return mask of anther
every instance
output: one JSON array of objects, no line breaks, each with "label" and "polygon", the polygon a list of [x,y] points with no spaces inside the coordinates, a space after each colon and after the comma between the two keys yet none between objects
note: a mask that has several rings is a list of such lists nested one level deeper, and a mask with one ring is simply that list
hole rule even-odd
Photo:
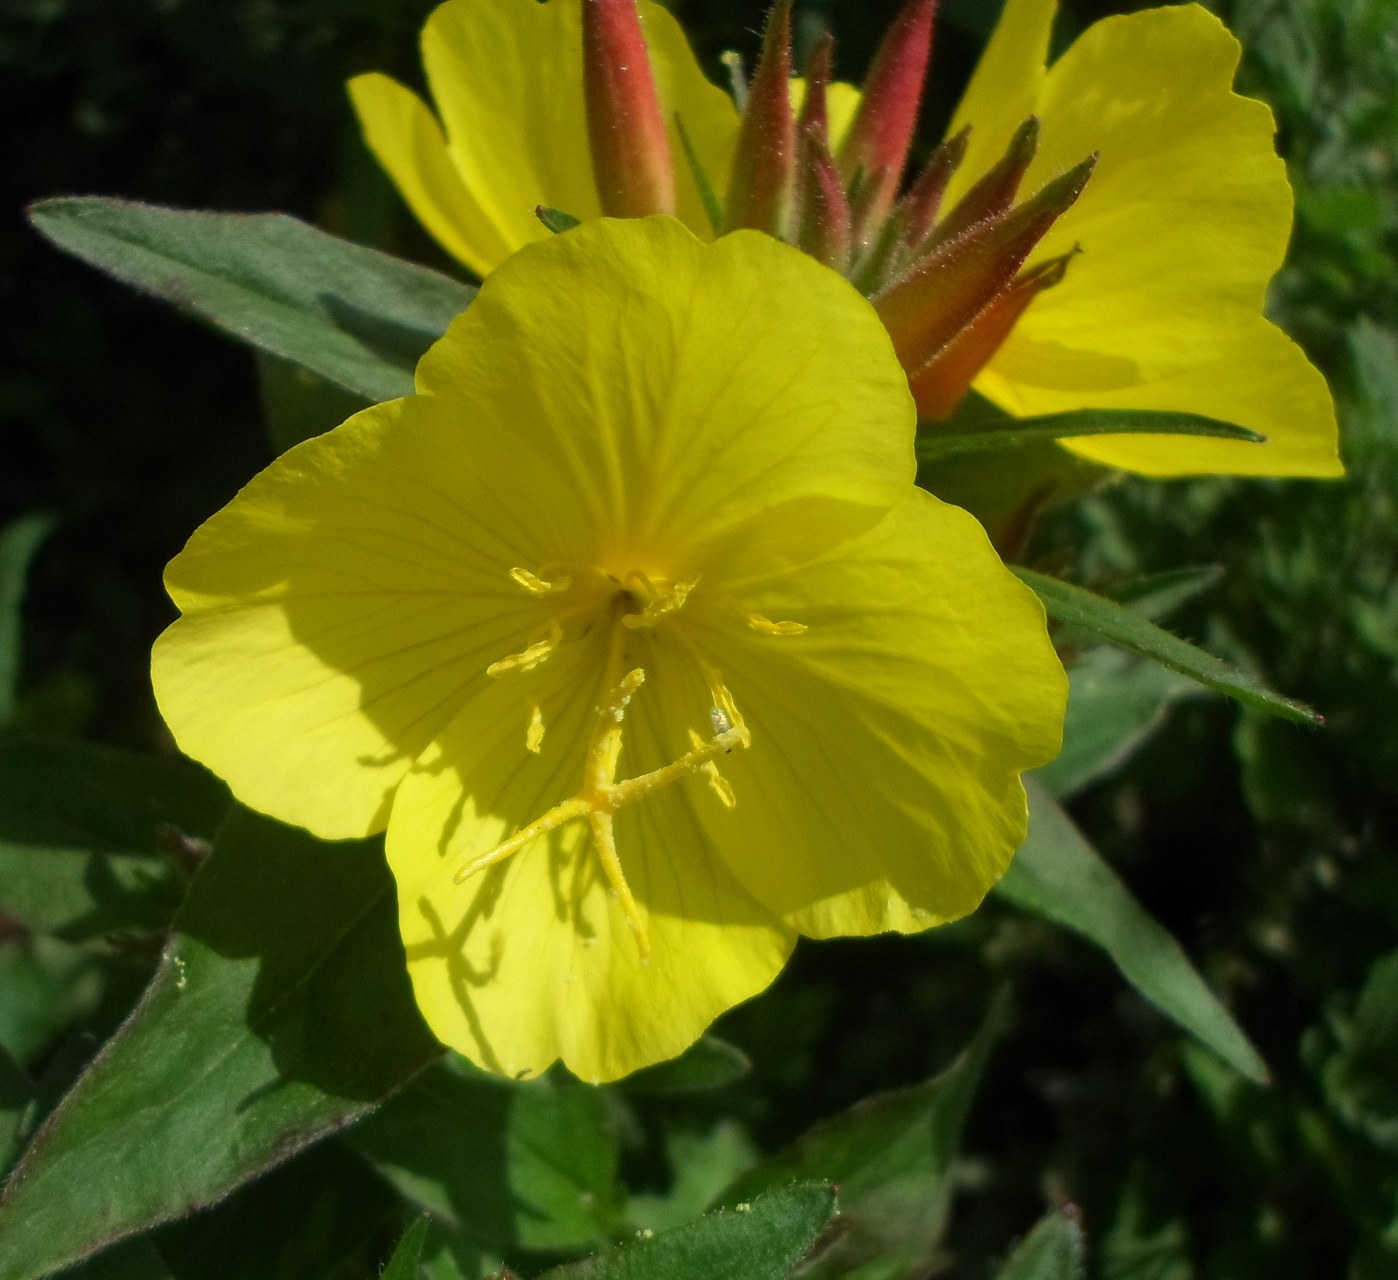
[{"label": "anther", "polygon": [[530,721],[526,733],[526,749],[533,754],[540,754],[545,732],[545,727],[541,709],[536,703],[532,707]]},{"label": "anther", "polygon": [[541,596],[560,593],[568,590],[571,585],[571,577],[564,575],[553,581],[547,581],[526,569],[515,566],[509,572],[510,578],[532,595]]},{"label": "anther", "polygon": [[758,613],[750,613],[747,619],[747,623],[750,628],[760,633],[773,636],[793,636],[805,633],[809,629],[806,624],[793,621],[773,621]]},{"label": "anther", "polygon": [[[623,625],[632,629],[655,626],[661,619],[682,609],[688,597],[697,585],[699,578],[677,583],[668,591],[651,599],[640,613],[625,615],[622,619]],[[642,578],[648,586],[650,580]]]},{"label": "anther", "polygon": [[[707,780],[722,804],[730,810],[736,808],[737,798],[731,784],[721,774],[716,763],[711,760],[701,766],[699,771]],[[701,750],[706,744],[700,734],[691,728],[688,733],[692,746],[695,750]],[[718,718],[711,716],[716,725]],[[717,733],[727,731],[715,729]]]},{"label": "anther", "polygon": [[508,656],[490,665],[485,672],[488,676],[496,678],[516,672],[526,672],[534,669],[547,661],[562,639],[562,629],[555,619],[549,623],[549,636],[530,645],[520,652]]}]

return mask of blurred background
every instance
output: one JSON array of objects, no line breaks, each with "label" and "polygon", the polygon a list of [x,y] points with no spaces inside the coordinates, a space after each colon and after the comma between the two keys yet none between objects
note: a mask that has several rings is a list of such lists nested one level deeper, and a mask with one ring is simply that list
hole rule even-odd
[{"label": "blurred background", "polygon": [[[924,938],[807,946],[769,994],[718,1026],[757,1063],[749,1080],[670,1122],[702,1148],[721,1124],[730,1141],[768,1150],[872,1091],[925,1078],[966,1043],[997,988],[1012,981],[1014,1016],[972,1114],[946,1256],[947,1274],[978,1278],[1048,1202],[1080,1204],[1103,1280],[1398,1276],[1398,959],[1398,818],[1398,0],[1226,0],[1213,6],[1246,44],[1240,88],[1273,104],[1299,207],[1291,260],[1273,289],[1272,312],[1327,373],[1340,404],[1349,477],[1343,482],[1124,481],[1043,523],[1029,557],[1095,586],[1187,565],[1222,565],[1224,577],[1169,624],[1325,713],[1320,732],[1254,718],[1212,697],[1179,700],[1153,738],[1118,771],[1072,801],[1073,816],[1222,994],[1275,1073],[1268,1091],[1231,1078],[1133,994],[1099,952],[992,902],[972,919]],[[3,0],[0,4],[0,91],[6,138],[0,189],[0,529],[24,515],[37,546],[24,593],[19,697],[0,709],[0,728],[169,752],[146,674],[150,642],[173,616],[159,574],[191,530],[270,458],[250,352],[58,254],[23,222],[24,204],[54,194],[106,194],[187,207],[293,213],[342,235],[454,271],[415,225],[359,141],[342,85],[349,75],[378,68],[420,87],[415,35],[432,5],[424,0]],[[93,953],[0,921],[0,1045],[55,1093],[130,1007],[154,955]],[[997,16],[995,0],[944,0],[922,145],[935,142]],[[832,0],[798,5],[798,40],[836,31],[840,76],[858,81],[895,0]],[[750,0],[676,0],[673,6],[716,81],[725,48],[754,57],[762,10]],[[276,1175],[276,1195],[330,1221],[361,1194],[350,1159],[322,1149]],[[255,1214],[270,1243],[253,1276],[320,1276],[292,1222],[273,1222],[257,1188],[213,1213],[206,1230],[236,1232],[237,1213]],[[1058,47],[1093,19],[1138,6],[1064,0]],[[632,1182],[651,1177],[638,1141]]]}]

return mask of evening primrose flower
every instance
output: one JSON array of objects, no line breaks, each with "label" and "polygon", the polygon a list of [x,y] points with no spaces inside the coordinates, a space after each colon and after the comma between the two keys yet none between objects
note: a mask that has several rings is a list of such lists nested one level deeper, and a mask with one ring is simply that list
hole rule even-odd
[{"label": "evening primrose flower", "polygon": [[717,1014],[765,988],[798,937],[919,931],[972,911],[1022,840],[1027,816],[1020,774],[1056,754],[1067,687],[1036,598],[1002,566],[974,519],[913,487],[914,406],[887,335],[870,306],[838,276],[769,237],[745,231],[705,246],[673,218],[598,221],[512,256],[419,364],[416,395],[373,407],[283,455],[196,532],[165,578],[182,615],[156,643],[152,668],[158,703],[181,748],[223,776],[243,803],[332,840],[385,831],[413,988],[434,1033],[482,1066],[511,1076],[537,1073],[559,1058],[585,1080],[611,1079],[684,1050]]},{"label": "evening primrose flower", "polygon": [[1049,68],[1045,65],[1056,0],[1010,0],[944,142],[915,175],[907,167],[931,45],[934,0],[911,0],[889,30],[861,92],[830,82],[830,42],[817,44],[803,81],[790,79],[789,0],[775,6],[742,113],[702,76],[674,19],[649,0],[446,0],[423,30],[423,55],[441,123],[413,93],[380,74],[357,77],[349,86],[369,144],[426,227],[470,269],[484,277],[517,249],[548,234],[532,215],[540,204],[583,218],[675,211],[700,237],[749,226],[789,241],[850,278],[873,301],[893,337],[924,420],[946,418],[971,386],[1016,416],[1095,408],[1185,411],[1242,425],[1266,437],[1264,444],[1204,437],[1112,436],[1064,444],[1101,463],[1160,476],[1206,473],[1330,476],[1340,474],[1334,409],[1323,379],[1291,340],[1262,316],[1265,292],[1287,249],[1293,204],[1268,108],[1231,90],[1241,48],[1217,19],[1194,3],[1101,20]]}]

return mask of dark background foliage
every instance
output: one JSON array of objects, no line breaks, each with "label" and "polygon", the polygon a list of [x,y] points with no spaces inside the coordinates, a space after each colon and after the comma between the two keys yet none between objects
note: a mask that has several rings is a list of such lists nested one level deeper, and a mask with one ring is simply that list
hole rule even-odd
[{"label": "dark background foliage", "polygon": [[[1179,565],[1222,564],[1227,576],[1171,624],[1324,711],[1320,732],[1253,718],[1215,699],[1181,702],[1146,750],[1074,801],[1074,816],[1232,1006],[1276,1076],[1265,1092],[1237,1083],[1141,1002],[1096,951],[997,905],[928,938],[807,946],[768,996],[730,1015],[718,1029],[755,1058],[754,1075],[713,1099],[641,1116],[624,1158],[633,1188],[665,1181],[653,1155],[660,1130],[698,1134],[737,1117],[759,1149],[771,1149],[874,1090],[921,1080],[968,1041],[997,987],[1012,980],[1015,1014],[973,1111],[946,1260],[950,1275],[980,1277],[1049,1202],[1080,1204],[1103,1280],[1398,1276],[1398,998],[1370,969],[1398,944],[1398,266],[1398,4],[1391,0],[1231,0],[1217,7],[1247,46],[1241,87],[1273,103],[1299,203],[1292,259],[1274,287],[1273,310],[1328,374],[1340,402],[1351,475],[1345,482],[1122,482],[1043,525],[1032,558],[1099,587]],[[0,109],[9,126],[0,184],[0,526],[22,513],[52,512],[56,527],[34,562],[25,609],[18,729],[169,752],[146,676],[149,644],[171,615],[159,573],[190,531],[270,457],[250,354],[56,253],[23,223],[22,206],[43,195],[98,192],[190,207],[290,211],[340,234],[450,269],[414,225],[357,140],[342,86],[349,74],[383,68],[413,83],[424,0],[4,0],[0,8]],[[321,1147],[211,1214],[175,1228],[161,1251],[179,1277],[223,1276],[220,1240],[267,1236],[261,1276],[361,1275],[398,1222],[366,1168]],[[152,957],[91,953],[0,921],[0,1044],[55,1092],[133,1002]],[[926,138],[938,134],[994,20],[996,4],[944,0]],[[801,4],[798,38],[835,28],[843,75],[858,79],[894,0]],[[754,51],[761,10],[749,0],[683,0],[675,6],[716,80],[721,50]],[[1101,14],[1134,6],[1065,3],[1060,42]],[[1382,1064],[1376,1083],[1355,1066],[1358,1045]],[[335,1266],[320,1243],[344,1237]]]}]

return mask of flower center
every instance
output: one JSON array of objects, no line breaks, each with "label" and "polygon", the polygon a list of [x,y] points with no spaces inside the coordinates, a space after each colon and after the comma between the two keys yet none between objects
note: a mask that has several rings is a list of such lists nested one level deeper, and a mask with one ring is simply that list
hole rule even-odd
[{"label": "flower center", "polygon": [[[691,749],[668,764],[632,778],[616,780],[626,708],[645,680],[645,671],[637,667],[621,675],[625,630],[654,626],[682,608],[698,579],[659,588],[639,570],[628,577],[626,585],[613,598],[627,606],[614,616],[605,686],[609,691],[596,713],[585,755],[582,782],[579,790],[501,843],[462,866],[455,874],[457,884],[504,860],[569,822],[586,819],[601,867],[620,904],[644,962],[650,958],[650,940],[624,875],[615,842],[614,815],[618,810],[691,774],[705,775],[721,801],[730,809],[737,802],[731,787],[718,771],[717,757],[750,745],[751,735],[717,669],[700,662],[713,700],[710,716],[711,736],[707,739],[690,728]],[[487,674],[496,677],[531,670],[545,662],[562,639],[561,623],[551,620],[548,636],[489,666]],[[509,575],[531,594],[541,596],[567,589],[564,578],[551,582],[519,568]],[[543,740],[543,714],[535,704],[525,738],[529,751],[538,752]]]}]

